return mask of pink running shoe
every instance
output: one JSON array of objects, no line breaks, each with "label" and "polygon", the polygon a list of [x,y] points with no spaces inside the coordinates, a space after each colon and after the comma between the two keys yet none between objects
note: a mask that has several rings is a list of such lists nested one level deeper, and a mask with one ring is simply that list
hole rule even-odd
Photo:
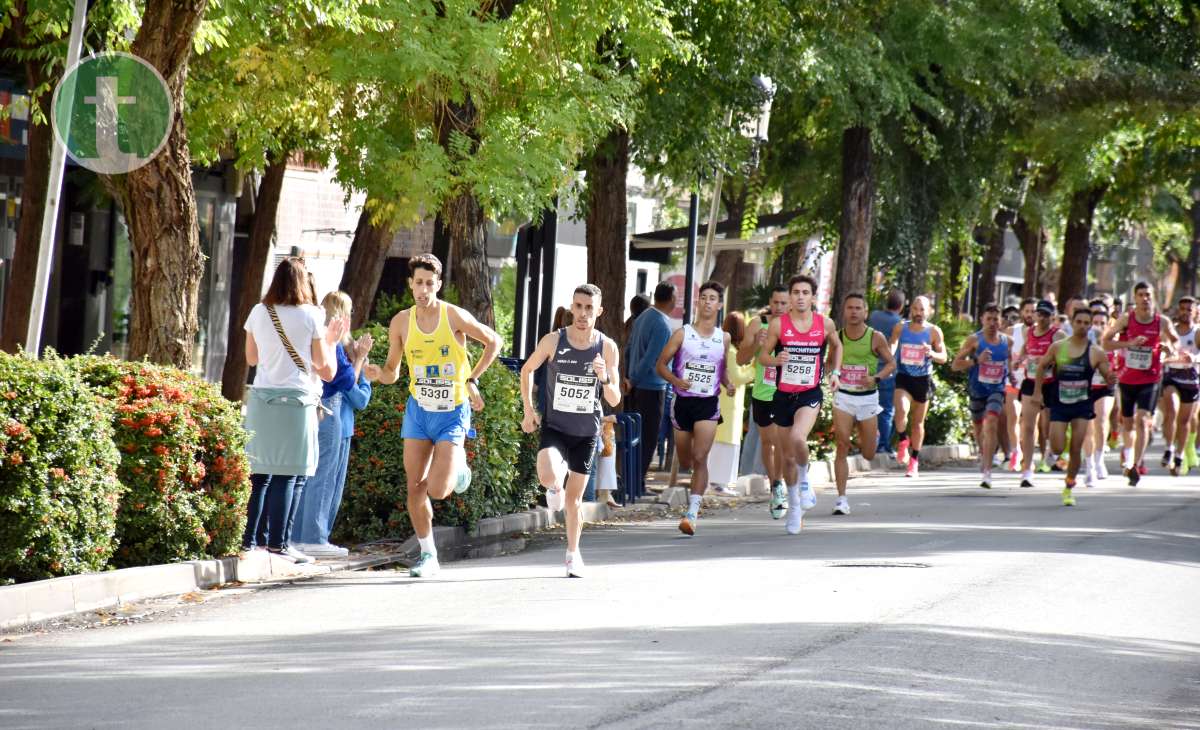
[{"label": "pink running shoe", "polygon": [[906,438],[898,442],[897,447],[897,462],[904,466],[907,466],[909,462],[909,449],[910,443],[909,439]]},{"label": "pink running shoe", "polygon": [[918,458],[913,457],[908,463],[908,467],[906,473],[906,477],[915,478],[919,476]]}]

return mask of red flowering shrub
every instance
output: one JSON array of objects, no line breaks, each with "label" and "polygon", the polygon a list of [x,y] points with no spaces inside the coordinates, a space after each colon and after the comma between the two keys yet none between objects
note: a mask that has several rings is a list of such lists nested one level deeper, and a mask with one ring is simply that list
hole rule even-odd
[{"label": "red flowering shrub", "polygon": [[244,451],[246,439],[239,406],[224,399],[215,386],[181,370],[144,363],[131,363],[104,357],[82,357],[72,360],[82,377],[113,403],[113,438],[122,455],[118,475],[126,489],[117,518],[118,549],[112,562],[119,566],[144,565],[233,554],[240,543],[249,491],[248,464]]},{"label": "red flowering shrub", "polygon": [[112,440],[111,409],[63,361],[51,356],[42,361],[0,353],[0,583],[34,580],[104,569],[116,544],[114,537],[117,510],[122,488],[116,477],[119,457]]}]

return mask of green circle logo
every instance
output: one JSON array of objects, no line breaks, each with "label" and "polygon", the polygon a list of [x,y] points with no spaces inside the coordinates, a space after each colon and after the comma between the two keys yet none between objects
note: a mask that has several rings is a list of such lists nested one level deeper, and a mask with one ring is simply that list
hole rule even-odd
[{"label": "green circle logo", "polygon": [[128,173],[146,164],[165,146],[174,116],[174,108],[168,87],[159,72],[144,60],[127,53],[105,52],[82,59],[65,73],[55,90],[52,106],[52,123],[56,136],[76,163],[99,174],[111,175]]}]

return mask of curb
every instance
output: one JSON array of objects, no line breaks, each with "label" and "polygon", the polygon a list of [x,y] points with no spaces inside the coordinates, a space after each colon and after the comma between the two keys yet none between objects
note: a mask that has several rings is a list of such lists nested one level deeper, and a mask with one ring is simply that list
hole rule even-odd
[{"label": "curb", "polygon": [[74,614],[98,610],[145,599],[187,593],[236,582],[255,583],[302,578],[345,570],[360,570],[394,562],[401,556],[389,555],[369,555],[300,566],[265,551],[253,551],[242,558],[234,557],[131,568],[50,579],[0,587],[0,630],[16,628]]}]

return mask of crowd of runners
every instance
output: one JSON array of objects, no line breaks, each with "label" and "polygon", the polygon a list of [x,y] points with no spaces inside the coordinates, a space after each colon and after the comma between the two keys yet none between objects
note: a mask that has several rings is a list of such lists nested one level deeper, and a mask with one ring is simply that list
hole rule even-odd
[{"label": "crowd of runners", "polygon": [[[693,321],[683,323],[652,356],[654,373],[672,392],[669,416],[680,466],[691,473],[690,499],[678,529],[688,536],[698,531],[703,494],[709,487],[709,458],[722,416],[720,397],[734,395],[731,369],[755,365],[749,410],[762,445],[762,466],[770,482],[769,514],[794,535],[802,532],[803,514],[818,502],[809,478],[810,436],[825,398],[830,397],[836,438],[834,515],[851,514],[846,489],[852,445],[867,460],[892,448],[908,479],[919,479],[926,416],[936,393],[935,364],[967,373],[967,392],[979,456],[981,488],[994,488],[998,466],[1020,473],[1020,487],[1034,487],[1037,472],[1065,471],[1062,505],[1073,506],[1079,474],[1089,487],[1109,478],[1103,456],[1120,443],[1122,475],[1135,487],[1143,474],[1157,409],[1162,414],[1163,467],[1180,476],[1195,466],[1199,352],[1195,300],[1181,297],[1169,317],[1157,310],[1151,285],[1138,282],[1128,310],[1110,297],[1068,300],[1061,314],[1051,301],[1028,299],[1006,311],[993,303],[983,307],[978,328],[951,357],[943,331],[930,321],[930,299],[917,295],[905,311],[903,293],[890,293],[886,310],[870,313],[864,295],[856,292],[837,302],[843,327],[815,309],[817,283],[800,274],[772,291],[768,306],[754,315],[738,339],[718,324],[726,292],[718,281],[701,284]],[[497,359],[499,337],[464,310],[438,299],[443,270],[435,257],[424,255],[411,258],[409,283],[416,304],[390,321],[387,363],[367,366],[368,378],[394,384],[407,360],[410,395],[402,424],[409,513],[420,544],[420,557],[410,570],[414,577],[430,576],[439,570],[430,502],[469,489],[471,476],[464,450],[473,412],[484,408],[477,379]],[[540,431],[537,471],[549,509],[565,511],[567,546],[564,569],[570,577],[583,576],[581,500],[596,457],[605,409],[623,402],[622,371],[617,343],[595,328],[606,298],[597,286],[582,284],[573,291],[570,324],[543,337],[520,371],[524,431]],[[483,355],[472,366],[465,347],[469,338],[484,345]],[[895,415],[880,431],[880,414]]]}]

